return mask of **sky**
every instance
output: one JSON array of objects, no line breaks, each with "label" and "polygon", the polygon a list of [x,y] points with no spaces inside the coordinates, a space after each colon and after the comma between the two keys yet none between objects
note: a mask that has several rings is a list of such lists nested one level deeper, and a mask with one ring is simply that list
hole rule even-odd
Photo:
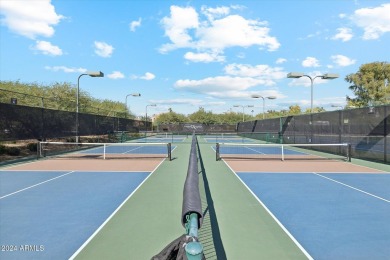
[{"label": "sky", "polygon": [[[338,109],[346,104],[346,96],[354,96],[345,77],[349,74],[357,72],[362,64],[379,61],[390,61],[390,1],[362,0],[251,0],[247,1],[231,0],[210,1],[196,0],[191,1],[145,0],[0,0],[0,79],[4,81],[16,81],[48,85],[58,82],[69,82],[76,88],[79,75],[92,71],[103,71],[104,78],[95,78],[85,75],[80,78],[79,90],[88,92],[92,97],[126,103],[130,110],[137,116],[143,116],[147,110],[149,115],[167,112],[169,108],[178,113],[190,114],[202,109],[219,114],[230,111],[258,114],[263,112],[263,103],[266,110],[285,110],[294,105],[298,105],[304,110],[310,108],[313,93],[313,107],[322,107],[328,111]],[[328,73],[338,73],[339,79],[325,80],[319,77],[314,79],[312,89],[309,77],[295,79],[287,78],[288,72],[301,72],[313,78]],[[251,95],[259,95],[265,98],[253,99]],[[133,93],[140,93],[141,97],[133,97]]]}]

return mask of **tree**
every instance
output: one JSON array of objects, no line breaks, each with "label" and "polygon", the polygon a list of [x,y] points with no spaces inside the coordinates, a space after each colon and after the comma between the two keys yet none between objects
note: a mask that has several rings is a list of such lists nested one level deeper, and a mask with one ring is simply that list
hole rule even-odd
[{"label": "tree", "polygon": [[190,122],[206,124],[213,124],[217,123],[217,116],[215,115],[210,111],[206,112],[203,107],[200,107],[198,111],[188,116]]},{"label": "tree", "polygon": [[218,119],[218,123],[221,124],[237,124],[237,123],[242,121],[242,113],[236,113],[231,111],[221,114],[217,115]]},{"label": "tree", "polygon": [[[22,83],[18,81],[0,81],[0,102],[9,103],[12,98],[17,100],[17,104],[20,105],[36,107],[41,107],[58,110],[74,112],[76,111],[76,94],[77,88],[70,83],[66,82],[61,83],[57,82],[50,85],[40,85],[36,83]],[[88,113],[97,114],[105,116],[111,116],[132,118],[136,118],[123,103],[116,101],[94,99],[87,91],[80,90],[79,103],[80,113]]]},{"label": "tree", "polygon": [[298,105],[293,105],[289,107],[289,109],[288,114],[291,115],[298,115],[302,113],[301,111],[301,107]]},{"label": "tree", "polygon": [[[266,118],[275,118],[287,116],[289,115],[289,111],[285,109],[279,111],[273,110],[268,110],[266,116]],[[261,114],[257,115],[257,118],[261,118],[258,116]]]},{"label": "tree", "polygon": [[322,107],[314,107],[312,111],[311,108],[307,108],[305,111],[305,114],[315,113],[319,113],[327,111]]},{"label": "tree", "polygon": [[184,115],[173,112],[174,111],[170,108],[168,113],[163,113],[158,115],[155,120],[156,124],[161,124],[178,123],[183,123],[188,122],[188,118]]},{"label": "tree", "polygon": [[355,95],[355,97],[351,97],[347,96],[348,106],[360,107],[385,104],[389,103],[390,93],[390,87],[389,83],[390,73],[390,64],[387,62],[374,62],[361,65],[357,73],[347,75],[345,79],[347,82],[352,84],[349,88]]}]

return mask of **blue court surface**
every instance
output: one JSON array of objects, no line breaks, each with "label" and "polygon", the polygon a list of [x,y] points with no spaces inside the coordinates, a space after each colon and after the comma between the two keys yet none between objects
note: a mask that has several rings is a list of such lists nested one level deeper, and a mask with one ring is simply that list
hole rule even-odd
[{"label": "blue court surface", "polygon": [[150,176],[150,172],[108,172],[68,171],[0,171],[0,242],[1,246],[0,259],[58,259],[59,255],[63,259],[68,259],[132,194],[143,181]]},{"label": "blue court surface", "polygon": [[237,175],[258,200],[262,204],[268,209],[287,231],[308,254],[315,259],[390,259],[390,173],[361,173],[357,174],[337,173],[268,173],[238,172]]},{"label": "blue court surface", "polygon": [[[105,153],[110,154],[159,154],[163,155],[168,153],[166,145],[150,145],[146,146],[140,145],[128,145],[128,146],[122,143],[121,145],[114,145],[106,146],[105,148],[101,146],[94,148],[88,149],[81,152],[81,153],[88,154],[96,154],[94,153],[102,154],[105,150]],[[173,150],[175,147],[170,148]]]},{"label": "blue court surface", "polygon": [[216,143],[253,143],[254,141],[253,139],[243,138],[211,138],[205,137],[207,138],[203,138],[207,141],[205,142]]},{"label": "blue court surface", "polygon": [[[282,154],[282,149],[281,147],[265,146],[258,147],[254,146],[230,146],[226,145],[228,146],[220,146],[219,150],[220,154],[246,154],[250,155],[263,154],[271,154],[269,155],[278,154]],[[300,151],[288,149],[283,149],[283,153],[287,155],[305,155],[308,154]],[[214,149],[215,151],[215,146]]]},{"label": "blue court surface", "polygon": [[145,137],[147,138],[142,138],[134,140],[134,142],[138,142],[155,143],[169,143],[182,142],[187,138],[185,137]]}]

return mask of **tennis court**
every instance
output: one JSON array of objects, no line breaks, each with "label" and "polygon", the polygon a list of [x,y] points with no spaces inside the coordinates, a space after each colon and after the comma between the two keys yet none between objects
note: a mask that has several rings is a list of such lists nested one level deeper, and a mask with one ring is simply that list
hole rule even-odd
[{"label": "tennis court", "polygon": [[388,220],[390,216],[390,193],[388,188],[390,184],[390,173],[336,173],[288,173],[252,172],[237,172],[237,175],[263,206],[267,208],[303,249],[314,259],[386,259],[389,255],[390,230],[388,224]]},{"label": "tennis court", "polygon": [[[230,144],[220,149],[220,153],[227,154],[224,161],[246,188],[280,225],[308,258],[319,259],[386,259],[390,254],[390,227],[387,222],[390,217],[390,173],[372,168],[351,163],[347,160],[323,160],[317,155],[309,160],[290,160],[286,161],[270,159],[267,154],[281,154],[281,147],[274,147],[262,146],[253,148],[249,145],[240,145],[242,150],[237,150],[236,144]],[[307,158],[310,151],[303,152],[301,147],[301,151],[286,150],[286,156],[294,155],[294,159],[301,156]],[[263,154],[262,160],[254,160],[253,154]]]},{"label": "tennis court", "polygon": [[[220,146],[221,159],[217,160],[215,142],[207,140],[210,136],[199,136],[199,187],[202,203],[203,223],[199,231],[199,237],[206,259],[352,259],[356,258],[385,259],[389,255],[390,229],[387,223],[390,216],[390,167],[386,165],[379,167],[358,164],[341,158],[319,158],[324,153],[316,151],[303,152],[307,147],[292,148],[294,152],[285,154],[285,160],[280,159],[281,147],[266,148],[259,159],[257,148],[251,147],[257,142],[230,142],[234,148]],[[46,147],[46,156],[34,161],[2,168],[0,172],[1,189],[0,198],[0,238],[2,247],[1,259],[150,259],[166,247],[172,240],[185,233],[181,220],[181,209],[190,148],[186,139],[171,146],[172,156],[169,160],[168,145],[136,142],[129,146],[119,144],[117,148],[111,145],[85,144],[70,148],[62,144],[57,148]],[[236,146],[250,146],[252,152],[241,155]],[[313,152],[317,155],[313,158],[307,155]],[[229,141],[236,137],[224,137]],[[289,148],[283,147],[285,153]]]},{"label": "tennis court", "polygon": [[[63,145],[63,143],[46,143],[42,148],[48,149],[46,158],[8,167],[0,171],[0,223],[1,259],[68,259],[110,219],[134,193],[155,171],[168,157],[167,145],[151,144],[78,144],[79,149],[69,148],[72,144]],[[112,155],[117,155],[129,154],[128,158],[112,159]]]},{"label": "tennis court", "polygon": [[7,247],[3,249],[2,259],[68,259],[109,217],[137,188],[151,173],[143,171],[130,172],[90,171],[13,171],[2,171],[0,175],[2,184],[0,205],[2,209],[0,214],[1,222],[1,244]]}]

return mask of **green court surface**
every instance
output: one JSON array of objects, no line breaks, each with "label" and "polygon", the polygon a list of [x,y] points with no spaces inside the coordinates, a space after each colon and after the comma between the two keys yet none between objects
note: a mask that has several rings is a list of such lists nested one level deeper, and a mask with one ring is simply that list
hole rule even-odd
[{"label": "green court surface", "polygon": [[[204,215],[203,224],[199,232],[199,239],[203,246],[206,259],[308,259],[302,251],[259,203],[256,199],[223,162],[215,160],[215,153],[211,148],[211,143],[200,142],[201,155],[199,162],[200,178],[200,186]],[[184,234],[185,230],[181,224],[181,214],[183,195],[183,185],[186,178],[190,148],[190,142],[178,143],[172,154],[173,160],[163,162],[143,184],[122,206],[109,220],[78,252],[74,259],[150,259],[176,238]]]}]

